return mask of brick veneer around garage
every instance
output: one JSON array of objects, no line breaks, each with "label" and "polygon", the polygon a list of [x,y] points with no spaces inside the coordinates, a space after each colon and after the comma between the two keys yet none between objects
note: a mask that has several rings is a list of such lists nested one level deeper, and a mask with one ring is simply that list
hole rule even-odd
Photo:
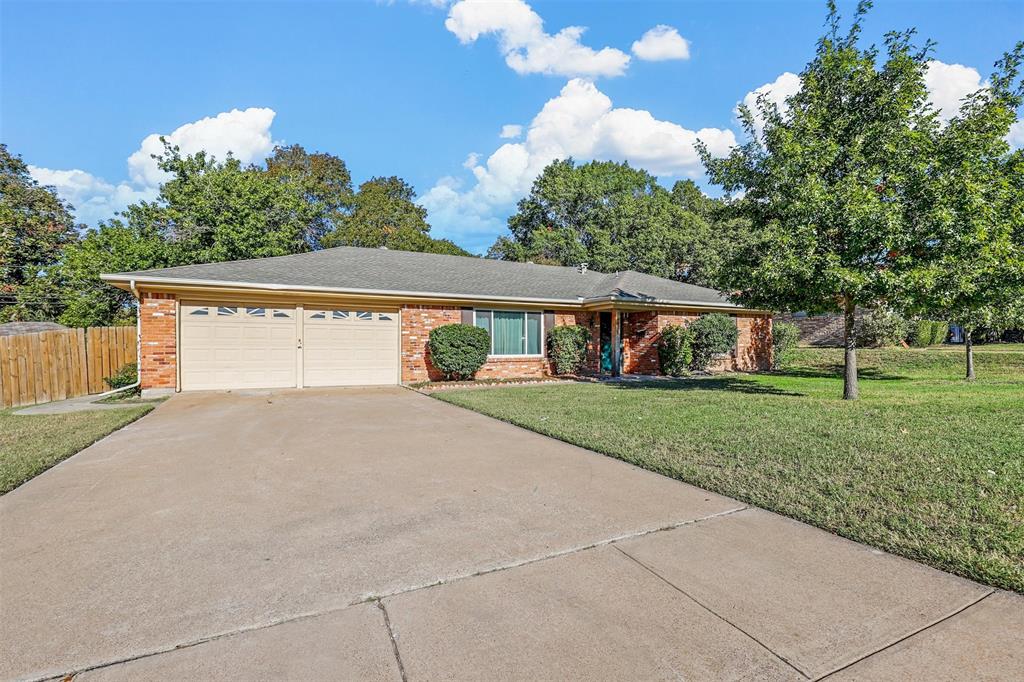
[{"label": "brick veneer around garage", "polygon": [[163,390],[176,388],[177,354],[176,331],[177,327],[176,310],[176,297],[172,294],[141,292],[139,309],[141,334],[140,343],[140,372],[143,390]]}]

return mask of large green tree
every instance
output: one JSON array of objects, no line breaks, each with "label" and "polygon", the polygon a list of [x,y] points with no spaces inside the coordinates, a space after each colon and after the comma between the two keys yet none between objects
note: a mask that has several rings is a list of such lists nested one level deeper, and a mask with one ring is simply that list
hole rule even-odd
[{"label": "large green tree", "polygon": [[471,255],[448,240],[432,238],[429,234],[431,228],[428,222],[426,209],[415,203],[415,189],[401,178],[393,177],[375,177],[361,184],[358,190],[349,203],[349,210],[337,218],[334,230],[323,238],[323,247],[353,246],[460,255]]},{"label": "large green tree", "polygon": [[939,223],[929,246],[938,256],[922,272],[919,302],[924,311],[948,318],[964,329],[967,380],[974,380],[973,335],[978,328],[1001,329],[1024,324],[1024,149],[1011,154],[1006,139],[1022,100],[1022,85],[1019,78],[1024,42],[998,63],[987,87],[967,98],[954,118],[941,130],[937,145],[938,173],[941,183],[935,200],[943,205],[945,219]]},{"label": "large green tree", "polygon": [[719,208],[718,203],[703,195],[691,181],[678,182],[670,193],[649,172],[622,163],[597,161],[581,164],[568,159],[552,162],[535,180],[530,193],[518,203],[517,212],[507,221],[511,235],[499,238],[487,254],[494,258],[572,266],[586,261],[594,270],[609,272],[631,269],[660,276],[712,285],[719,268],[713,264],[717,244],[711,222]]},{"label": "large green tree", "polygon": [[266,159],[266,174],[288,185],[303,199],[307,215],[304,239],[311,250],[319,248],[324,237],[334,230],[351,206],[353,199],[351,175],[344,161],[338,157],[327,153],[306,151],[302,146],[296,144],[285,147],[275,147],[271,156]]},{"label": "large green tree", "polygon": [[750,139],[723,158],[714,158],[701,146],[701,153],[712,181],[743,197],[738,206],[755,230],[756,238],[731,264],[742,286],[737,298],[748,305],[785,310],[838,311],[845,319],[844,399],[858,398],[854,313],[856,307],[900,300],[910,287],[914,272],[925,255],[938,208],[930,203],[937,117],[926,106],[925,71],[930,45],[914,46],[914,31],[887,33],[884,59],[876,47],[859,47],[860,28],[871,3],[860,2],[851,27],[844,35],[834,3],[830,3],[829,31],[819,40],[815,57],[801,73],[801,89],[786,101],[788,111],[781,111],[765,97],[758,99],[758,113],[765,126],[759,135],[753,112],[741,107],[741,119]]},{"label": "large green tree", "polygon": [[0,143],[0,321],[50,319],[60,310],[54,267],[60,260],[65,249],[76,241],[78,232],[71,213],[72,207],[61,200],[52,188],[42,186],[31,177],[27,166],[20,157],[11,153],[5,144]]}]

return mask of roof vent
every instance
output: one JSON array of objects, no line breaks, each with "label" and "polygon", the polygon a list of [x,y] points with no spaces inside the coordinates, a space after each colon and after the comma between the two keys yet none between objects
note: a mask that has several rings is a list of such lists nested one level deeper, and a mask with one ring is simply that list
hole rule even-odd
[{"label": "roof vent", "polygon": [[582,262],[577,265],[577,269],[580,274],[586,274],[588,270],[588,262]]}]

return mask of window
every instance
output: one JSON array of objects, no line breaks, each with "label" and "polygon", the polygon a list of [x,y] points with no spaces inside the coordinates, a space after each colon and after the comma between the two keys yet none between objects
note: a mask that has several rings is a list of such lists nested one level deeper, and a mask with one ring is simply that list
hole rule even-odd
[{"label": "window", "polygon": [[476,310],[475,315],[475,325],[488,331],[491,337],[491,355],[540,355],[542,351],[542,322],[541,313],[537,312],[493,310]]},{"label": "window", "polygon": [[356,318],[360,320],[372,320],[372,313],[365,311],[360,311],[355,313]]},{"label": "window", "polygon": [[332,319],[339,320],[347,319],[349,317],[349,313],[347,311],[337,310],[332,310]]},{"label": "window", "polygon": [[246,308],[246,312],[249,316],[258,317],[265,317],[265,308]]},{"label": "window", "polygon": [[237,314],[237,307],[231,307],[219,306],[216,313],[220,316],[231,316]]},{"label": "window", "polygon": [[274,310],[273,315],[274,318],[290,318],[291,316],[288,311],[282,310]]},{"label": "window", "polygon": [[208,308],[197,308],[190,313],[190,315],[205,316],[209,314]]},{"label": "window", "polygon": [[393,319],[390,315],[382,313],[378,313],[378,320],[381,321],[390,321]]},{"label": "window", "polygon": [[325,311],[317,311],[312,313],[309,317],[309,319],[326,319]]}]

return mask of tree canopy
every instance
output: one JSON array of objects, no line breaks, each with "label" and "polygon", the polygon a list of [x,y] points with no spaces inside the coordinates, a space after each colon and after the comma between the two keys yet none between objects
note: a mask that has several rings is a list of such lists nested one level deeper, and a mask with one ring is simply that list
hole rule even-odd
[{"label": "tree canopy", "polygon": [[49,319],[59,307],[59,303],[49,284],[53,281],[52,265],[60,260],[65,249],[77,240],[77,230],[72,215],[72,207],[60,199],[52,188],[42,186],[30,176],[28,168],[20,157],[11,153],[5,144],[0,143],[0,321]]},{"label": "tree canopy", "polygon": [[928,246],[935,256],[921,269],[916,306],[920,312],[941,316],[961,326],[964,330],[968,379],[974,379],[972,336],[978,328],[1001,329],[1024,323],[1024,149],[1011,154],[1006,139],[1023,95],[1019,74],[1024,42],[1001,60],[986,89],[968,97],[957,114],[938,134],[936,152],[939,186],[933,200],[943,208],[944,220],[940,222]]},{"label": "tree canopy", "polygon": [[450,241],[434,239],[428,235],[431,228],[427,221],[427,210],[414,202],[416,192],[412,186],[400,178],[392,177],[375,177],[361,184],[358,191],[351,199],[347,212],[338,218],[335,229],[324,238],[323,247],[346,246],[356,246],[459,255],[471,255]]},{"label": "tree canopy", "polygon": [[925,69],[931,44],[915,47],[913,31],[887,33],[884,60],[876,46],[858,47],[861,25],[870,3],[861,1],[850,29],[843,35],[836,7],[831,3],[828,32],[819,40],[815,57],[801,73],[801,89],[787,100],[784,112],[763,95],[757,102],[757,114],[765,125],[759,135],[754,112],[741,106],[741,120],[750,139],[723,158],[712,158],[704,147],[700,150],[711,179],[730,192],[743,193],[737,207],[755,228],[755,239],[732,263],[742,303],[775,309],[843,312],[846,324],[846,368],[844,398],[858,397],[853,315],[856,307],[902,299],[927,248],[940,208],[932,204],[936,114],[926,106]]},{"label": "tree canopy", "polygon": [[[707,197],[690,181],[679,181],[670,193],[648,172],[625,163],[595,161],[581,164],[567,158],[550,163],[534,182],[530,193],[518,203],[517,211],[508,221],[510,236],[499,238],[487,254],[493,258],[570,266],[585,262],[595,270],[609,272],[631,269],[664,277],[714,286],[720,274],[721,250],[733,242],[727,231],[715,232],[711,222],[722,208],[720,203]],[[733,232],[741,233],[744,223],[732,223]]]},{"label": "tree canopy", "polygon": [[159,167],[170,175],[156,199],[131,205],[121,215],[87,231],[53,266],[62,277],[60,321],[71,326],[90,326],[125,322],[133,316],[131,295],[102,283],[100,273],[293,254],[337,245],[351,245],[470,255],[449,241],[430,238],[425,209],[414,203],[414,189],[398,177],[374,178],[352,192],[351,177],[343,160],[327,153],[310,153],[298,145],[276,148],[264,166],[244,165],[230,156],[220,162],[201,152],[187,157],[169,145],[158,159]]}]

